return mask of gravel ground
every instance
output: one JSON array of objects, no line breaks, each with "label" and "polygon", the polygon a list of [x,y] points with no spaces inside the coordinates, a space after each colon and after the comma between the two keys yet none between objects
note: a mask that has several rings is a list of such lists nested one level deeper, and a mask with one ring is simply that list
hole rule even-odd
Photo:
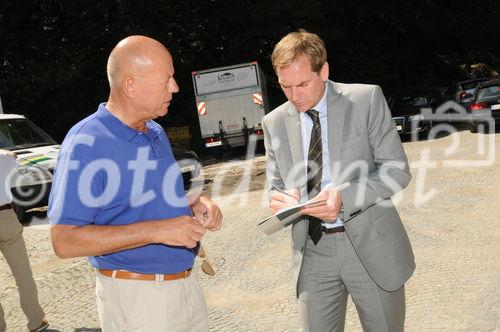
[{"label": "gravel ground", "polygon": [[[398,209],[411,239],[417,262],[417,269],[407,285],[407,308],[406,331],[497,331],[500,325],[500,266],[498,258],[500,251],[500,182],[499,161],[494,157],[500,150],[500,134],[484,135],[464,131],[434,140],[403,143],[411,164],[413,178],[409,186],[396,198]],[[212,195],[223,208],[225,224],[219,232],[208,234],[202,241],[208,256],[218,271],[214,278],[198,272],[207,300],[212,331],[300,331],[299,313],[291,280],[289,229],[268,237],[255,231],[255,223],[268,215],[265,191],[265,158],[260,156],[248,160],[243,159],[210,164],[204,168],[205,183],[204,192]],[[85,259],[60,260],[54,256],[51,246],[48,225],[25,227],[24,234],[42,304],[54,331],[93,331],[99,328],[94,297],[94,274]],[[9,331],[22,331],[27,321],[20,310],[18,295],[7,265],[0,256],[0,301],[4,308]],[[345,331],[361,331],[354,306],[349,301]],[[0,218],[12,217],[11,211],[1,211]]]}]

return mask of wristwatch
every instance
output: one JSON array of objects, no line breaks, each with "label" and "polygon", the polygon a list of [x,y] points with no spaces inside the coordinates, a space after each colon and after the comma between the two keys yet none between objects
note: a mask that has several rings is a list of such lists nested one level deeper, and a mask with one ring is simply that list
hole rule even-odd
[{"label": "wristwatch", "polygon": [[344,212],[343,205],[342,205],[338,214],[338,218],[343,221],[344,221]]}]

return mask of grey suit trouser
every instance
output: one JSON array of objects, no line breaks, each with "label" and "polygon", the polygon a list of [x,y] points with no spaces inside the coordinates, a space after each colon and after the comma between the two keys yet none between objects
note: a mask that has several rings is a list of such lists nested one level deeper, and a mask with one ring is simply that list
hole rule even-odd
[{"label": "grey suit trouser", "polygon": [[364,331],[404,331],[405,303],[404,286],[393,292],[387,292],[376,285],[366,271],[356,254],[347,234],[343,233],[324,234],[316,247],[308,237],[298,284],[299,297],[304,331],[320,332],[331,331],[344,331],[344,326],[348,293],[350,294],[355,305]]}]

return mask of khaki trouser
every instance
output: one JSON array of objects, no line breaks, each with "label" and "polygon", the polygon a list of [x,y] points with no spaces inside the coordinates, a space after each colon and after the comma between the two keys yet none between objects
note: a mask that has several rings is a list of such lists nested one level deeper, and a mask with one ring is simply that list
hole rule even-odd
[{"label": "khaki trouser", "polygon": [[[28,319],[27,329],[35,329],[40,325],[45,315],[39,303],[37,289],[32,274],[24,240],[22,236],[23,228],[14,215],[10,210],[0,211],[0,249],[9,265],[17,285],[22,309]],[[0,304],[0,332],[6,331],[6,327],[3,309]]]},{"label": "khaki trouser", "polygon": [[96,283],[96,294],[97,306],[102,332],[116,332],[120,331],[135,332],[143,332],[208,331],[208,314],[206,304],[199,283],[195,276],[191,275],[187,278],[170,281],[147,281],[114,279],[103,275],[97,272]]}]

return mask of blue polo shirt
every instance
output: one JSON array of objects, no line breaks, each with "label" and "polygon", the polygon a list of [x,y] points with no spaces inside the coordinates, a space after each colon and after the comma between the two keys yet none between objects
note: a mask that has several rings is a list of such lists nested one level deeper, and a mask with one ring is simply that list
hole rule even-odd
[{"label": "blue polo shirt", "polygon": [[[61,147],[50,193],[48,214],[51,224],[78,225],[125,225],[143,221],[174,218],[183,215],[192,215],[184,192],[181,172],[173,156],[170,144],[161,126],[152,120],[147,122],[147,134],[137,131],[127,126],[108,111],[103,102],[96,112],[74,126],[68,133]],[[153,244],[100,256],[88,257],[91,265],[99,269],[126,270],[141,273],[157,273],[168,274],[180,272],[192,267],[195,254],[191,249],[160,244]]]}]

